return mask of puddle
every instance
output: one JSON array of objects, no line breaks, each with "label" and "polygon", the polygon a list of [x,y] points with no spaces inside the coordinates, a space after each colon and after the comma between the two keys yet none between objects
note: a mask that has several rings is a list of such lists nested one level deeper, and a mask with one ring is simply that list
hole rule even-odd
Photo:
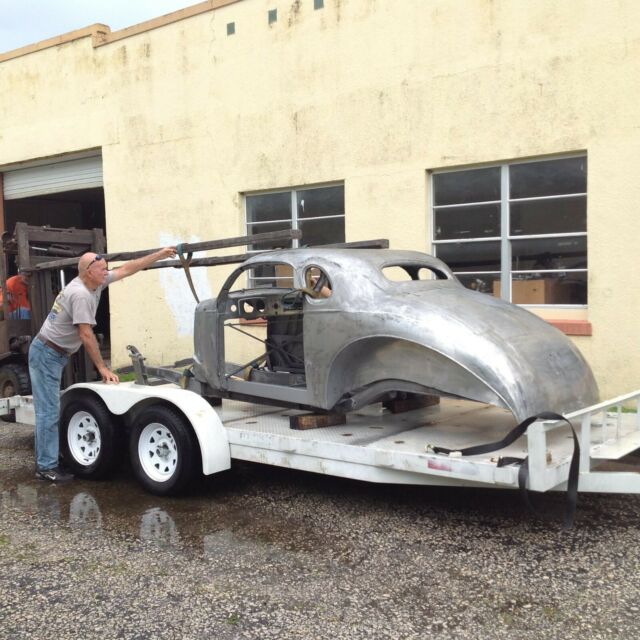
[{"label": "puddle", "polygon": [[316,554],[330,558],[348,553],[350,546],[345,540],[334,539],[308,521],[308,514],[291,506],[291,491],[285,487],[279,487],[286,495],[273,496],[261,491],[260,478],[251,484],[241,473],[229,472],[221,483],[207,478],[196,495],[168,498],[149,495],[140,488],[128,471],[122,471],[109,481],[94,482],[76,479],[70,483],[55,486],[36,479],[23,465],[19,470],[0,470],[0,514],[17,511],[43,527],[52,522],[99,536],[125,536],[132,541],[171,550],[184,555],[211,558],[234,552],[269,555]]}]

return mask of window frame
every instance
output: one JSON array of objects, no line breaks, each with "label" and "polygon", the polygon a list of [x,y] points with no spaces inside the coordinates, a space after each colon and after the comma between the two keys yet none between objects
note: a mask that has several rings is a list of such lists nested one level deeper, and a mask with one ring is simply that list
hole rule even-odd
[{"label": "window frame", "polygon": [[[279,224],[290,221],[292,230],[299,230],[301,221],[327,220],[340,218],[346,222],[346,212],[325,216],[316,216],[300,218],[298,214],[298,194],[305,191],[329,188],[342,187],[344,196],[345,185],[344,181],[335,181],[331,182],[314,184],[302,186],[254,191],[243,193],[244,228],[247,235],[251,235],[250,229],[252,225],[262,225]],[[248,222],[247,205],[248,198],[256,196],[283,194],[290,193],[290,208],[291,214],[290,218],[274,220],[252,222]],[[251,287],[255,287],[261,280],[268,281],[273,278],[249,275],[248,282]],[[292,249],[300,248],[300,242],[297,238],[292,240]],[[247,249],[247,254],[259,253],[260,250]]]},{"label": "window frame", "polygon": [[[437,245],[488,242],[500,242],[500,271],[479,271],[467,272],[453,271],[454,275],[469,273],[475,275],[498,275],[500,279],[500,298],[507,301],[512,301],[512,292],[513,274],[542,273],[585,273],[588,281],[589,268],[588,263],[588,245],[587,248],[587,268],[547,269],[512,269],[512,241],[569,237],[573,238],[582,237],[588,238],[588,231],[581,231],[565,233],[531,234],[514,235],[511,233],[510,218],[511,205],[516,203],[584,197],[586,208],[588,204],[588,161],[586,178],[587,192],[518,198],[510,198],[510,166],[576,158],[588,159],[587,151],[569,154],[535,157],[507,162],[494,162],[447,169],[434,169],[429,171],[430,240],[432,253],[437,254],[434,250]],[[434,177],[438,175],[479,169],[496,168],[500,168],[500,199],[460,204],[434,205]],[[477,238],[452,239],[436,240],[435,235],[436,211],[442,209],[498,204],[500,208],[500,235]],[[519,306],[534,308],[577,309],[588,309],[588,289],[586,304],[543,304],[539,303],[521,304]]]}]

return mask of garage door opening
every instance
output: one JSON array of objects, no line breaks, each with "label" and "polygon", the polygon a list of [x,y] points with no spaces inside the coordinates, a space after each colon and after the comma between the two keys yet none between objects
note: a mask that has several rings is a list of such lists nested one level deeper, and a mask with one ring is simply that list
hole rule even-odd
[{"label": "garage door opening", "polygon": [[[16,224],[23,223],[32,227],[48,227],[55,229],[101,230],[103,236],[105,228],[105,204],[102,180],[102,159],[98,154],[85,157],[69,157],[58,162],[42,162],[10,168],[2,172],[2,219],[5,237],[14,235]],[[75,256],[81,249],[73,245],[34,239],[30,244],[30,253],[40,261],[48,261]],[[95,333],[102,337],[101,348],[103,358],[109,363],[110,353],[109,298],[107,289],[103,295],[97,312]],[[52,273],[52,285],[54,294],[78,274],[76,267],[64,267]],[[6,255],[6,278],[17,274],[17,255]]]},{"label": "garage door opening", "polygon": [[[9,200],[4,203],[6,232],[13,234],[16,222],[22,222],[32,226],[45,226],[68,229],[105,229],[105,216],[104,193],[102,186],[94,188]],[[103,358],[108,361],[110,353],[109,311],[108,288],[103,294],[97,311],[95,332],[103,337],[102,345]],[[74,267],[67,267],[61,270],[59,285],[62,286],[78,275]],[[56,259],[56,251],[45,243],[35,243],[34,251],[40,249],[43,256],[49,255],[51,260]],[[8,277],[17,274],[17,266],[14,260],[10,258],[7,265]]]}]

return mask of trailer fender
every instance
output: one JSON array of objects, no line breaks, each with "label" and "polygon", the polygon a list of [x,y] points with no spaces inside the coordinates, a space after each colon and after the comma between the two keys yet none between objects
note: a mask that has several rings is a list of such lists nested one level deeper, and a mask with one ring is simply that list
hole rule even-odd
[{"label": "trailer fender", "polygon": [[81,383],[70,386],[64,391],[63,399],[81,390],[87,390],[99,396],[110,412],[116,415],[123,415],[141,403],[149,406],[149,399],[171,404],[183,413],[192,426],[200,448],[202,460],[202,471],[206,475],[229,469],[231,464],[230,451],[227,433],[217,413],[202,397],[191,391],[182,389],[174,385],[144,386],[129,382],[117,384],[96,383]]}]

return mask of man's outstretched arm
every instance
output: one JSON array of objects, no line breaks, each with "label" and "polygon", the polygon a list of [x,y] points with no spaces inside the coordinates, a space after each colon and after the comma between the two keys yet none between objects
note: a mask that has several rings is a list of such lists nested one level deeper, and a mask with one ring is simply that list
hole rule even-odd
[{"label": "man's outstretched arm", "polygon": [[155,252],[137,259],[131,260],[116,268],[112,272],[112,282],[114,282],[130,276],[158,261],[167,258],[171,258],[176,256],[176,251],[175,247],[165,247]]}]

